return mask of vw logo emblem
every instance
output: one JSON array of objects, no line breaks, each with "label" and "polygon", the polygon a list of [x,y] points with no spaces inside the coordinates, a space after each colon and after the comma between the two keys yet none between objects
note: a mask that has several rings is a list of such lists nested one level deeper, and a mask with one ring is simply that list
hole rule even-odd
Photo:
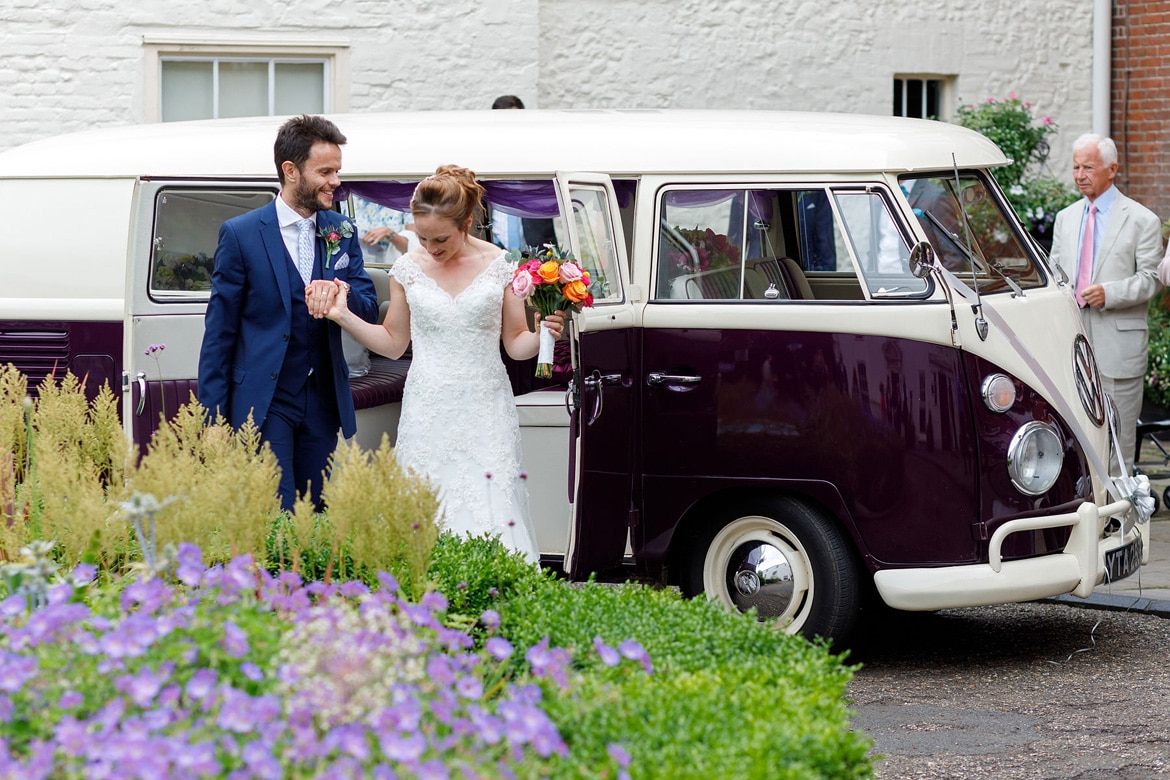
[{"label": "vw logo emblem", "polygon": [[758,575],[753,571],[746,570],[737,572],[734,579],[735,585],[739,593],[746,596],[753,595],[759,591],[761,585]]},{"label": "vw logo emblem", "polygon": [[1099,373],[1093,352],[1087,338],[1082,334],[1078,334],[1074,340],[1073,359],[1074,376],[1078,395],[1086,412],[1098,427],[1105,423],[1105,406]]}]

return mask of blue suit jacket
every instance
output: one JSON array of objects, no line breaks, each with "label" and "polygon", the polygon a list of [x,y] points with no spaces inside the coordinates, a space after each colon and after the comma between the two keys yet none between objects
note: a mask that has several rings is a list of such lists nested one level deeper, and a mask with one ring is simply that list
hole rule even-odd
[{"label": "blue suit jacket", "polygon": [[[288,269],[291,262],[282,239],[274,202],[227,221],[220,227],[198,371],[198,399],[213,417],[220,413],[236,428],[243,424],[250,412],[257,426],[264,424],[286,353],[292,319],[292,295]],[[343,238],[336,254],[321,264],[324,280],[338,279],[350,283],[349,309],[368,323],[376,321],[378,307],[377,294],[364,266],[356,227],[349,238]],[[343,434],[349,438],[356,430],[355,415],[342,348],[340,326],[325,320],[333,381]],[[340,225],[345,219],[335,211],[321,211],[317,213],[318,229]],[[315,250],[319,261],[324,257],[325,243],[318,237]],[[349,263],[340,269],[336,264],[347,254]]]}]

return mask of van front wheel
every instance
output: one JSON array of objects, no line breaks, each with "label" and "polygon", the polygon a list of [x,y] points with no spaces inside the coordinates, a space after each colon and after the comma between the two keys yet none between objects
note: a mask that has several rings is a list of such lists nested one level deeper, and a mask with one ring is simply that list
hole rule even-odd
[{"label": "van front wheel", "polygon": [[778,499],[761,506],[728,514],[693,549],[683,590],[693,596],[702,593],[729,608],[745,611],[754,608],[762,619],[777,619],[788,632],[841,640],[849,634],[857,618],[862,594],[859,579],[860,570],[853,549],[834,523],[813,509],[793,499]]}]

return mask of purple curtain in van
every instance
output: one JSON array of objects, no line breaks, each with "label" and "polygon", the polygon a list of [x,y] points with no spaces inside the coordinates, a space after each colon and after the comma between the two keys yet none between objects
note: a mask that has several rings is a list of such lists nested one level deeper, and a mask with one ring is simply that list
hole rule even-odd
[{"label": "purple curtain in van", "polygon": [[[740,198],[744,190],[674,190],[667,193],[665,197],[665,202],[668,206],[672,205],[682,207],[698,207],[716,204],[732,198]],[[748,205],[749,213],[757,219],[771,221],[773,210],[770,191],[749,190]]]},{"label": "purple curtain in van", "polygon": [[[494,208],[512,215],[530,218],[549,218],[558,216],[559,212],[554,183],[546,180],[486,180],[481,182],[485,189],[487,202]],[[417,183],[396,181],[368,181],[364,182],[345,182],[337,189],[335,197],[343,200],[351,194],[398,211],[408,211],[410,200]],[[636,180],[614,180],[613,183],[619,204],[623,208],[629,204],[636,189]]]}]

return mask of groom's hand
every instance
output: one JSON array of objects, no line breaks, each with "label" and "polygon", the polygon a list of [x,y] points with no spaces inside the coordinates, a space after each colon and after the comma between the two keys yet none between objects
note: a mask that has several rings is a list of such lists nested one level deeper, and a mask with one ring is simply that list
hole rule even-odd
[{"label": "groom's hand", "polygon": [[323,280],[313,280],[305,289],[306,305],[311,316],[318,319],[323,318],[333,305],[336,296],[339,290],[333,281]]}]

